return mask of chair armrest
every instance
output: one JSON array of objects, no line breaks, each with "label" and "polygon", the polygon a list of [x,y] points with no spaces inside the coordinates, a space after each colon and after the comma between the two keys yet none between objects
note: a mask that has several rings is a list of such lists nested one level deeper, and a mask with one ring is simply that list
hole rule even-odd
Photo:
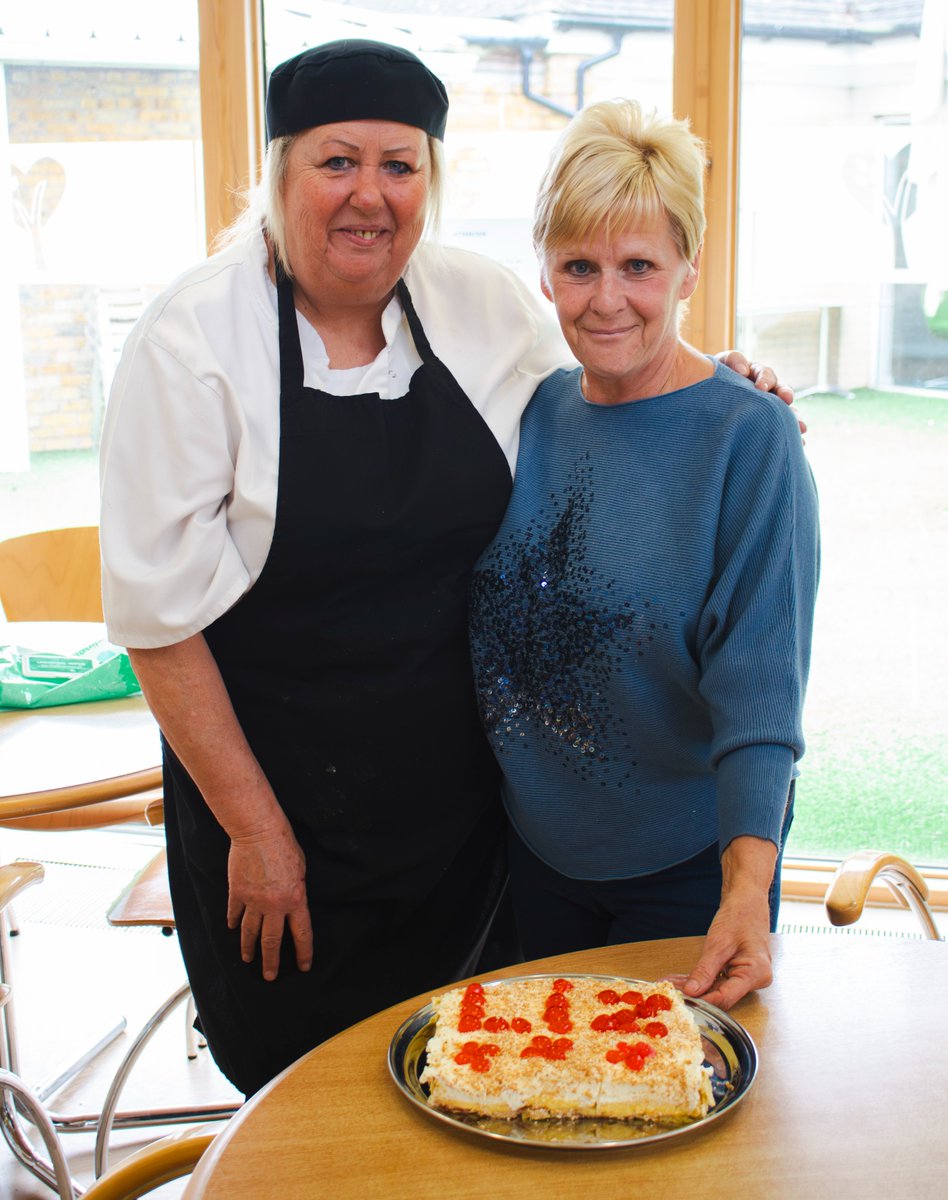
[{"label": "chair armrest", "polygon": [[155,767],[89,783],[0,797],[0,822],[21,818],[31,818],[122,798],[135,797],[143,793],[153,793],[141,798],[142,812],[162,784],[162,768]]},{"label": "chair armrest", "polygon": [[148,825],[154,827],[160,826],[164,824],[164,805],[163,792],[159,789],[154,798],[149,800],[145,808],[145,819]]},{"label": "chair armrest", "polygon": [[877,879],[887,885],[902,907],[911,908],[918,916],[929,938],[933,940],[941,940],[928,903],[929,889],[924,879],[907,860],[893,853],[860,850],[841,862],[825,895],[825,908],[831,923],[836,926],[845,926],[855,923],[861,916],[873,882]]},{"label": "chair armrest", "polygon": [[44,877],[44,868],[41,863],[24,861],[0,866],[0,912],[24,889],[42,881]]},{"label": "chair armrest", "polygon": [[204,1127],[164,1138],[133,1153],[90,1185],[84,1193],[84,1200],[133,1200],[166,1183],[190,1173],[214,1138],[214,1134]]}]

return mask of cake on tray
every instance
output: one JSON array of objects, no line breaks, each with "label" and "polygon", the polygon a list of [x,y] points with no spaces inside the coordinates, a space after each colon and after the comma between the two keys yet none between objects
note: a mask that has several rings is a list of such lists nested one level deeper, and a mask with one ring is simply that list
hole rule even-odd
[{"label": "cake on tray", "polygon": [[435,999],[436,1025],[426,1048],[426,1065],[419,1081],[427,1086],[430,1104],[441,1109],[497,1118],[632,1118],[663,1123],[683,1123],[706,1116],[713,1099],[699,1030],[682,996],[670,983],[631,984],[627,980],[592,977],[558,978],[538,976],[454,989]]}]

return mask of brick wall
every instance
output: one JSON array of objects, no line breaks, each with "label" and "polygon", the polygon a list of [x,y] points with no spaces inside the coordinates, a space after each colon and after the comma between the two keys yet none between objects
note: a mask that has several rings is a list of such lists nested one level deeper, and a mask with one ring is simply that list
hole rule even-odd
[{"label": "brick wall", "polygon": [[[195,140],[200,139],[200,101],[197,71],[7,65],[5,69],[9,132],[11,144],[122,141]],[[90,449],[97,445],[104,400],[99,344],[97,290],[94,286],[51,282],[20,286],[20,298],[28,429],[30,451]]]},{"label": "brick wall", "polygon": [[197,71],[7,65],[5,71],[10,142],[14,143],[172,139],[200,139],[200,102]]},{"label": "brick wall", "polygon": [[[472,81],[452,88],[449,125],[451,131],[508,131],[561,130],[568,119],[522,95],[520,55],[510,50],[497,50],[482,55]],[[531,91],[571,110],[575,105],[575,68],[580,60],[571,56],[557,56],[543,63],[535,62],[531,72]]]},{"label": "brick wall", "polygon": [[20,303],[30,450],[65,450],[86,449],[96,444],[101,405],[101,389],[96,386],[96,356],[94,348],[94,330],[90,319],[95,310],[95,289],[91,286],[50,284],[20,287]]}]

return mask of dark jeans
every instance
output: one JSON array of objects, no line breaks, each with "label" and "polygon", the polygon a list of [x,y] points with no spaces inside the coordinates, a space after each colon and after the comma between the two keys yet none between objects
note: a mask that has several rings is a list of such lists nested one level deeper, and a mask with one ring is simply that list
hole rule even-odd
[{"label": "dark jeans", "polygon": [[[535,856],[512,829],[509,840],[510,891],[523,953],[526,960],[598,946],[682,936],[704,936],[719,906],[722,880],[719,851],[716,843],[692,858],[657,873],[633,878],[600,881],[572,879],[559,873]],[[792,819],[794,789],[791,785],[777,863],[769,897],[772,930],[776,930],[779,910],[779,883],[783,849]]]}]

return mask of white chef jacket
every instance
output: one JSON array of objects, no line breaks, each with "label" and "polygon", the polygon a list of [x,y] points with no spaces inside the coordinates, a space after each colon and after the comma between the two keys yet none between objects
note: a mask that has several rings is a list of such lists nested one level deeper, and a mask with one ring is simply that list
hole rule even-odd
[{"label": "white chef jacket", "polygon": [[[100,468],[103,598],[109,638],[118,645],[147,648],[174,644],[202,630],[229,609],[253,584],[264,566],[273,533],[277,495],[279,451],[279,356],[276,293],[267,273],[267,253],[262,234],[213,256],[182,275],[150,305],[128,338],[113,384],[104,423]],[[573,364],[553,316],[514,274],[481,255],[422,244],[415,250],[404,277],[430,343],[487,423],[514,469],[521,415],[539,382],[559,366]],[[332,370],[318,332],[297,312],[307,385],[339,396],[377,391],[383,398],[403,396],[419,360],[400,303],[394,297],[382,315],[385,347],[372,364],[347,370]]]}]

